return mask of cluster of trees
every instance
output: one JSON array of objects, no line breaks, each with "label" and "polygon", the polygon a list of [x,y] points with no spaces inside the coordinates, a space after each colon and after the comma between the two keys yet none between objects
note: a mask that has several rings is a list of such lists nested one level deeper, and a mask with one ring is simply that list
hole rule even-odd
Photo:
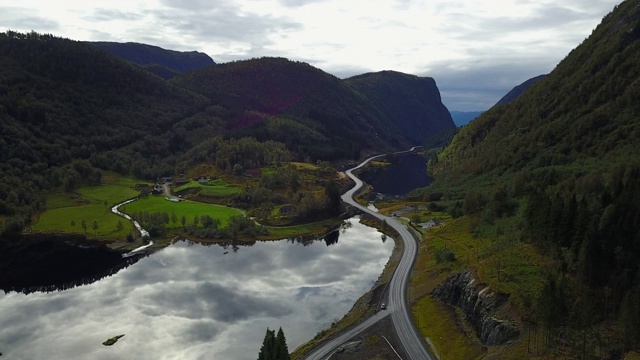
[{"label": "cluster of trees", "polygon": [[[294,190],[280,185],[274,186],[281,191],[273,190],[264,186],[251,187],[246,189],[241,193],[236,195],[232,199],[234,206],[242,208],[252,208],[256,209],[256,215],[260,221],[266,221],[272,211],[266,210],[279,205],[289,205],[295,208],[294,218],[298,221],[306,221],[340,215],[342,208],[340,197],[342,190],[339,184],[333,180],[329,180],[316,190],[307,188],[307,189]],[[286,180],[284,183],[272,183],[275,184],[287,184]],[[271,184],[272,179],[265,182]],[[288,177],[284,174],[284,178]]]},{"label": "cluster of trees", "polygon": [[274,330],[270,330],[267,328],[264,340],[259,352],[258,356],[258,360],[290,360],[290,357],[287,345],[285,336],[281,327],[276,334]]},{"label": "cluster of trees", "polygon": [[153,213],[141,211],[130,215],[139,222],[149,233],[151,237],[159,237],[167,234],[167,226],[171,223],[172,227],[181,227],[189,234],[202,238],[218,239],[223,238],[230,239],[249,238],[267,234],[267,230],[246,216],[238,215],[232,216],[225,227],[220,227],[220,221],[207,214],[200,215],[196,215],[191,219],[187,219],[184,215],[179,217],[175,213],[159,212]]},{"label": "cluster of trees", "polygon": [[290,161],[291,155],[284,144],[276,141],[269,141],[261,142],[251,137],[244,137],[237,139],[232,138],[226,140],[221,137],[215,137],[204,141],[187,152],[183,160],[186,166],[190,166],[206,162],[214,164],[228,173],[233,173],[235,169],[240,169],[240,175],[247,169],[256,168],[260,168],[267,165]]},{"label": "cluster of trees", "polygon": [[636,181],[640,175],[640,164],[622,164],[606,174],[592,173],[566,179],[555,187],[544,192],[535,192],[529,196],[527,208],[524,214],[525,236],[539,247],[555,254],[561,265],[562,272],[575,280],[573,295],[567,294],[561,298],[563,307],[567,308],[579,295],[586,304],[575,310],[588,317],[592,323],[611,319],[616,313],[624,331],[623,335],[628,349],[640,346],[640,319],[637,309],[640,309],[640,272],[637,265],[640,254],[640,225],[637,221],[640,216],[640,184]]}]

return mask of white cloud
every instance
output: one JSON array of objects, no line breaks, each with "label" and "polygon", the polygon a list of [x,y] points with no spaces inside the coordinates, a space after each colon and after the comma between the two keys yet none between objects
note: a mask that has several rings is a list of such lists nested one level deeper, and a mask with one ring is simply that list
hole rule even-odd
[{"label": "white cloud", "polygon": [[[498,64],[510,64],[519,68],[519,74],[534,76],[548,71],[573,48],[579,44],[614,6],[618,0],[571,0],[565,1],[499,0],[488,2],[465,0],[408,0],[400,1],[378,0],[237,0],[215,1],[141,0],[100,2],[99,7],[93,2],[58,1],[44,3],[37,0],[12,1],[0,0],[0,27],[23,31],[35,30],[80,40],[136,41],[177,50],[197,50],[205,52],[219,62],[263,56],[281,56],[310,63],[340,77],[355,75],[361,71],[393,70],[434,77],[442,87],[450,87],[442,71],[449,73],[457,69],[465,73],[474,72],[473,79],[479,87],[493,80],[472,70]],[[483,110],[501,97],[486,98],[478,103],[483,109],[460,108],[461,103],[445,94],[442,99],[451,110]],[[523,80],[521,76],[499,90],[505,93]],[[467,96],[459,92],[456,97]]]}]

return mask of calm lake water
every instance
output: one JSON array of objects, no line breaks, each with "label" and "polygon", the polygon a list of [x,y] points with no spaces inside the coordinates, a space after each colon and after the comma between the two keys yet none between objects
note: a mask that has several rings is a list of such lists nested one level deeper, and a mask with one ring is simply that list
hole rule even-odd
[{"label": "calm lake water", "polygon": [[[179,242],[105,278],[91,284],[60,291],[24,294],[14,292],[0,293],[0,350],[6,359],[256,359],[267,327],[284,329],[290,352],[344,315],[361,295],[370,289],[382,271],[393,249],[393,241],[383,242],[377,230],[360,224],[354,217],[350,226],[326,241],[297,242],[291,241],[259,242],[250,247],[228,248]],[[109,348],[100,343],[118,334],[126,335]]]}]

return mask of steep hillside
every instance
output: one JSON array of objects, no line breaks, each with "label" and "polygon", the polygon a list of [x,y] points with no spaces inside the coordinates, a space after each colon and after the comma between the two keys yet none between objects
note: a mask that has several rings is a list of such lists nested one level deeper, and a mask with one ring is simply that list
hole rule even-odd
[{"label": "steep hillside", "polygon": [[206,99],[171,85],[141,69],[88,44],[34,33],[26,34],[7,32],[0,34],[0,146],[3,150],[0,155],[0,216],[24,215],[45,205],[41,197],[43,189],[65,183],[71,188],[82,178],[96,180],[88,162],[78,163],[74,169],[63,168],[75,161],[91,159],[93,165],[123,171],[130,169],[134,159],[130,157],[104,156],[107,152],[122,149],[145,139],[157,138],[160,145],[155,147],[155,157],[166,156],[176,149],[171,144],[172,125],[206,107]]},{"label": "steep hillside", "polygon": [[[491,246],[482,256],[496,258],[498,281],[524,282],[535,271],[547,273],[545,284],[526,282],[530,289],[537,289],[520,301],[522,321],[530,326],[543,326],[552,351],[568,357],[583,357],[587,354],[614,357],[640,346],[640,273],[638,267],[640,257],[640,195],[640,158],[637,154],[640,140],[640,0],[627,0],[616,7],[581,45],[572,51],[552,72],[510,103],[490,109],[460,131],[430,167],[437,180],[426,195],[439,193],[440,203],[456,216],[467,215],[473,237],[483,236]],[[533,244],[546,260],[529,263],[526,274],[501,262],[516,258],[525,244]],[[513,274],[501,279],[500,272]]]},{"label": "steep hillside", "polygon": [[496,170],[501,172],[571,164],[575,162],[596,164],[600,167],[610,168],[622,159],[629,160],[640,143],[640,125],[637,121],[640,111],[640,103],[636,101],[640,90],[640,67],[637,61],[640,51],[638,19],[633,16],[638,13],[637,1],[628,1],[621,4],[612,14],[608,15],[589,38],[572,52],[546,77],[512,103],[489,110],[458,134],[451,145],[439,156],[439,164],[434,170],[442,176],[456,175],[462,177],[484,174]]},{"label": "steep hillside", "polygon": [[291,61],[281,58],[261,58],[218,65],[198,70],[172,80],[177,85],[207,96],[212,102],[237,112],[236,129],[260,139],[272,139],[285,142],[299,153],[310,155],[314,158],[336,159],[358,157],[361,151],[368,149],[378,151],[408,145],[406,138],[393,122],[377,110],[370,100],[355,91],[339,79],[305,63]]},{"label": "steep hillside", "polygon": [[540,75],[533,78],[529,79],[522,83],[518,85],[511,90],[497,102],[494,106],[506,104],[514,100],[522,94],[526,90],[533,85],[546,76],[547,75]]},{"label": "steep hillside", "polygon": [[344,80],[350,85],[370,99],[393,123],[397,125],[405,136],[415,144],[421,144],[429,137],[447,130],[451,130],[455,128],[451,115],[441,101],[440,93],[433,78],[422,77],[391,71],[383,71],[381,72],[364,74],[352,77]]},{"label": "steep hillside", "polygon": [[128,43],[108,42],[92,42],[90,43],[108,52],[121,58],[139,65],[151,72],[163,78],[168,79],[187,72],[211,65],[215,65],[215,63],[208,55],[196,51],[184,52],[168,50],[155,46],[145,44],[129,42]]}]

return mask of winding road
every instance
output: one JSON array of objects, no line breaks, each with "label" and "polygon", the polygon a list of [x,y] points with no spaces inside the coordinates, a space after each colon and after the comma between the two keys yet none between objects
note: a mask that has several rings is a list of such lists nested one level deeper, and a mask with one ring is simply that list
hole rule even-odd
[{"label": "winding road", "polygon": [[[111,211],[115,214],[124,218],[132,222],[136,228],[140,232],[140,236],[144,238],[144,237],[149,238],[149,234],[149,232],[142,227],[139,222],[133,219],[127,214],[120,212],[119,209],[120,206],[125,205],[134,201],[138,199],[136,197],[135,199],[131,199],[124,202],[116,205],[111,208]],[[127,257],[132,256],[145,249],[155,244],[149,239],[149,241],[147,244],[134,249],[127,253],[123,254],[123,257]]]},{"label": "winding road", "polygon": [[[385,220],[389,226],[393,227],[399,234],[404,243],[404,251],[389,286],[389,292],[388,307],[386,311],[381,311],[368,318],[358,325],[344,332],[317,348],[304,358],[311,360],[318,360],[325,359],[329,356],[341,345],[365,330],[390,313],[397,334],[406,354],[413,360],[433,360],[413,323],[407,306],[406,291],[411,271],[417,252],[417,242],[413,235],[407,227],[397,219],[380,214],[359,204],[353,199],[353,195],[363,186],[363,182],[352,173],[372,160],[385,155],[378,155],[367,159],[357,166],[345,172],[356,184],[353,188],[342,195],[342,200],[352,206],[381,220]],[[396,152],[395,155],[414,151],[415,147],[407,151]]]}]

